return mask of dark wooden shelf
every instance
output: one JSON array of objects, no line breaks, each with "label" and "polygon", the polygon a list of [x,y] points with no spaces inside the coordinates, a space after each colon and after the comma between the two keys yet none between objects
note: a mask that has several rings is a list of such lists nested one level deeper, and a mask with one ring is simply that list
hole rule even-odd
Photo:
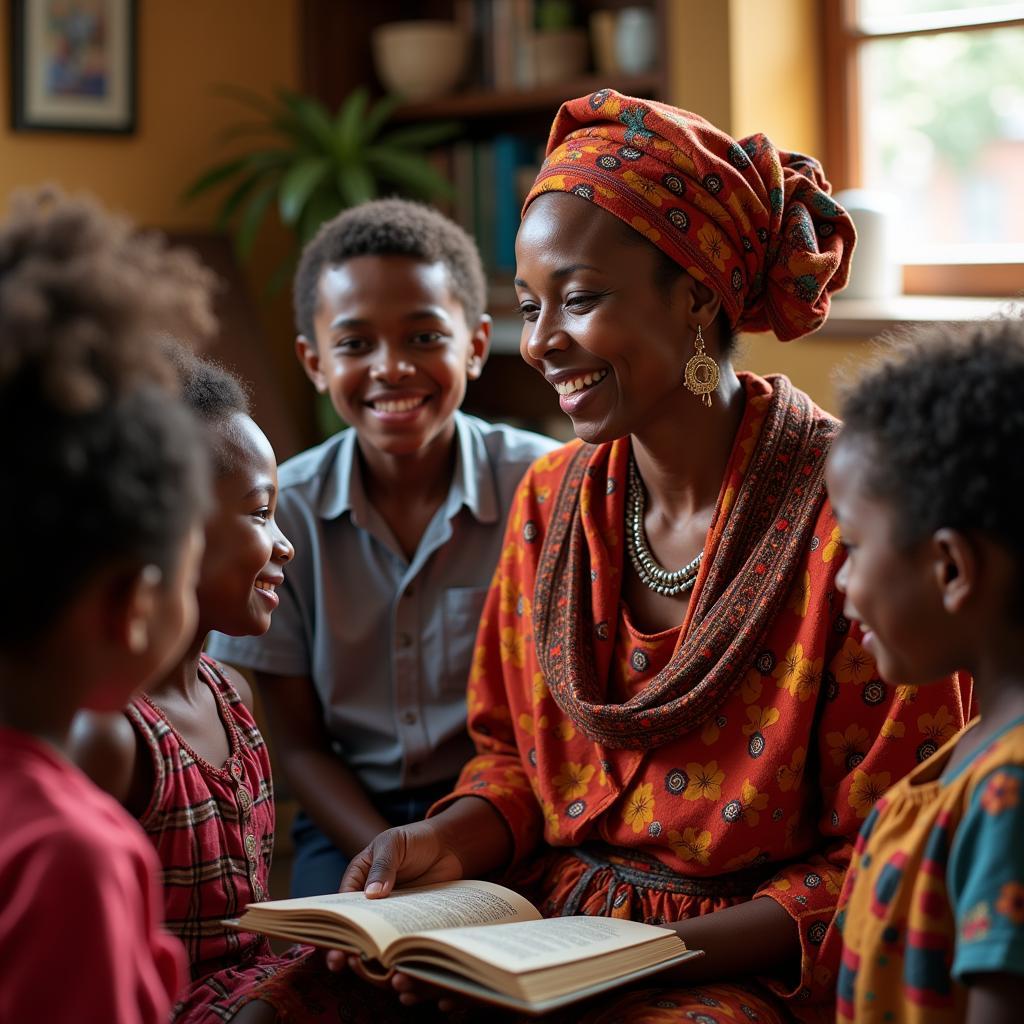
[{"label": "dark wooden shelf", "polygon": [[506,115],[520,115],[541,112],[552,114],[563,101],[605,88],[613,88],[626,95],[648,96],[659,91],[661,84],[661,74],[654,72],[648,74],[629,76],[616,75],[606,76],[591,75],[530,89],[510,91],[474,89],[457,93],[428,102],[404,105],[394,114],[395,120],[408,121],[443,119],[478,119]]}]

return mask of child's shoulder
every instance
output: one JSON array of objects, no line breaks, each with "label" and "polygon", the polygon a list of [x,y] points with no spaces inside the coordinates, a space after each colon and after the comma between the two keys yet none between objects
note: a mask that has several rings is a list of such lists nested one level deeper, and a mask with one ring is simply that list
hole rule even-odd
[{"label": "child's shoulder", "polygon": [[19,857],[42,857],[54,865],[63,860],[103,865],[105,870],[119,854],[134,855],[133,851],[146,846],[130,841],[139,835],[136,824],[116,800],[90,781],[83,772],[69,761],[36,741],[23,743],[13,756],[0,758],[4,778],[1,785],[7,834],[11,844],[7,852]]},{"label": "child's shoulder", "polygon": [[201,656],[201,664],[205,666],[214,684],[231,706],[242,703],[251,713],[254,703],[252,688],[249,682],[237,668],[219,661],[205,652]]},{"label": "child's shoulder", "polygon": [[455,415],[461,428],[480,438],[492,460],[521,462],[528,465],[541,455],[559,446],[561,442],[542,434],[507,424],[490,422],[467,413],[459,412]]},{"label": "child's shoulder", "polygon": [[345,428],[322,442],[299,453],[282,462],[278,468],[279,489],[283,492],[315,489],[334,474],[343,470],[354,454],[355,432],[350,428]]},{"label": "child's shoulder", "polygon": [[974,780],[974,788],[986,785],[988,780],[994,775],[1009,770],[1011,774],[1024,780],[1024,717],[1022,717],[989,739],[984,746],[974,757],[971,774]]}]

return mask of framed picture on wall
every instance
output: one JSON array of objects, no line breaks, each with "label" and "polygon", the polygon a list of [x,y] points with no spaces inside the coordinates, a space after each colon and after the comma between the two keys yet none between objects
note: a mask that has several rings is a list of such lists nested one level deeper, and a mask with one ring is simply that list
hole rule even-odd
[{"label": "framed picture on wall", "polygon": [[11,116],[13,129],[24,131],[74,131],[130,134],[136,127],[136,0],[11,0]]}]

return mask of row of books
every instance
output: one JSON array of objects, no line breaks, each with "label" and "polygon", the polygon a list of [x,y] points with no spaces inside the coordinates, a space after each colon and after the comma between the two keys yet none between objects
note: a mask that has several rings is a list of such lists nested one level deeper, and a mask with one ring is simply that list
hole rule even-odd
[{"label": "row of books", "polygon": [[449,212],[475,239],[489,277],[498,280],[510,278],[515,269],[515,239],[519,224],[522,204],[539,168],[543,155],[543,143],[530,141],[518,135],[500,134],[486,141],[462,140],[450,148],[450,179],[453,183],[455,196]]},{"label": "row of books", "polygon": [[535,30],[537,12],[535,0],[457,0],[456,17],[466,28],[472,41],[474,70],[473,81],[480,87],[502,91],[528,88],[533,84],[534,70],[530,52],[529,42]]}]

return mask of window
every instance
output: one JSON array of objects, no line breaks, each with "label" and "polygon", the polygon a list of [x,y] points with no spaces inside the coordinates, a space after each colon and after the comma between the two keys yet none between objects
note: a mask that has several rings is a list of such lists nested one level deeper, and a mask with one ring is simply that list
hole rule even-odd
[{"label": "window", "polygon": [[907,291],[953,294],[1019,294],[1024,288],[1024,2],[981,0],[955,3],[951,0],[826,0],[826,93],[828,166],[838,187],[857,186],[891,194]]}]

